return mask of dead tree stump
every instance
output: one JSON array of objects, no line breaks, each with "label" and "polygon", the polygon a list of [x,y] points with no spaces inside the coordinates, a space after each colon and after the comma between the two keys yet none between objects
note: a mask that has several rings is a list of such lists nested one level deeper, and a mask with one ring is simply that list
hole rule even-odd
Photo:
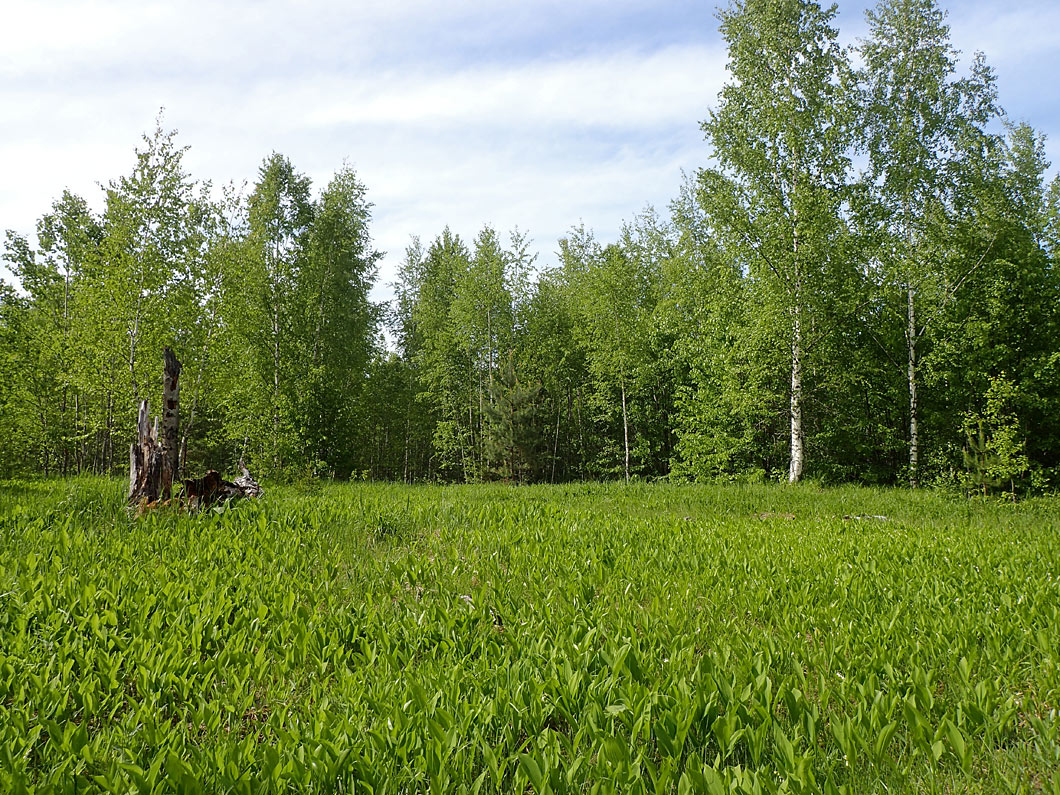
[{"label": "dead tree stump", "polygon": [[225,481],[217,471],[211,469],[201,478],[179,480],[180,452],[179,417],[179,378],[182,367],[171,349],[167,347],[164,352],[163,403],[161,434],[157,416],[151,423],[149,401],[144,400],[140,402],[137,427],[137,441],[130,445],[130,481],[128,499],[129,504],[149,507],[160,500],[171,500],[174,483],[180,482],[183,486],[182,502],[194,511],[214,503],[240,497],[256,497],[261,495],[261,488],[240,460],[241,475],[233,482]]},{"label": "dead tree stump", "polygon": [[138,438],[130,447],[130,482],[128,500],[130,504],[137,504],[143,501],[152,502],[158,499],[161,487],[162,469],[162,453],[158,440],[158,426],[157,417],[153,425],[149,422],[149,400],[144,400],[140,403],[137,428]]},{"label": "dead tree stump", "polygon": [[162,436],[159,440],[162,460],[161,479],[161,498],[165,500],[171,499],[173,483],[178,479],[179,457],[179,378],[182,367],[170,347],[165,347],[164,355]]},{"label": "dead tree stump", "polygon": [[181,365],[170,348],[166,347],[164,353],[162,434],[160,439],[158,417],[151,424],[149,420],[150,406],[148,399],[141,401],[138,414],[137,439],[130,447],[130,485],[128,499],[130,504],[155,502],[160,499],[171,499],[173,482],[176,478],[179,448],[179,379]]}]

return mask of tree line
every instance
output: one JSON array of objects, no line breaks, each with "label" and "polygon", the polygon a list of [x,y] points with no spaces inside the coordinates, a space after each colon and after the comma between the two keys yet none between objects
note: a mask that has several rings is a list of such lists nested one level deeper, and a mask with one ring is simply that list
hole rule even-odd
[{"label": "tree line", "polygon": [[552,482],[594,478],[763,479],[955,484],[982,490],[1054,489],[1060,476],[1060,180],[1049,180],[1043,137],[1026,123],[1011,124],[1000,107],[993,73],[980,54],[962,69],[941,10],[930,0],[885,0],[867,14],[868,36],[849,50],[838,45],[834,10],[806,0],[739,0],[717,14],[729,53],[727,81],[703,125],[705,166],[686,178],[665,214],[648,208],[609,242],[578,226],[560,240],[555,264],[536,264],[523,232],[503,236],[487,225],[469,242],[447,228],[427,243],[412,239],[387,303],[369,301],[380,255],[372,247],[367,189],[346,166],[318,193],[282,154],[267,157],[248,196],[229,188],[221,198],[185,172],[175,134],[159,128],[144,138],[131,173],[108,184],[99,214],[82,198],[66,192],[38,222],[34,241],[9,231],[3,256],[18,283],[0,296],[0,474],[122,471],[140,398],[158,399],[161,349],[170,344],[184,359],[182,464],[230,469],[239,458],[272,477],[303,474],[407,480]]}]

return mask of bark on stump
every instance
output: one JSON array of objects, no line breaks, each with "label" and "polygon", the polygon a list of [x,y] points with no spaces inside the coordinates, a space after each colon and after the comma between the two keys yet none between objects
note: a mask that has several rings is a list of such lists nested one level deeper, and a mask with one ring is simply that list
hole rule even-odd
[{"label": "bark on stump", "polygon": [[162,452],[158,440],[158,426],[157,417],[153,425],[149,421],[149,401],[143,400],[140,405],[137,425],[138,440],[130,445],[130,482],[128,500],[130,504],[157,501],[160,492],[162,473]]},{"label": "bark on stump", "polygon": [[161,488],[161,499],[171,499],[173,483],[178,479],[179,456],[179,378],[182,367],[171,349],[166,347],[164,351],[162,438],[158,440],[160,444],[162,457]]},{"label": "bark on stump", "polygon": [[[128,500],[130,504],[151,507],[157,502],[171,500],[174,483],[179,481],[180,449],[179,420],[179,378],[182,366],[168,346],[164,351],[163,402],[161,433],[157,416],[151,423],[149,400],[140,402],[137,427],[137,441],[130,446],[130,482]],[[241,476],[232,481],[225,481],[217,471],[211,469],[201,478],[184,479],[181,501],[194,511],[214,503],[240,497],[258,497],[263,491],[240,460]]]},{"label": "bark on stump", "polygon": [[150,422],[150,405],[148,399],[140,402],[137,427],[137,441],[130,445],[130,484],[128,498],[129,504],[148,503],[163,499],[171,499],[173,482],[177,478],[179,429],[179,378],[182,366],[168,346],[164,351],[162,434],[160,438],[158,417]]}]

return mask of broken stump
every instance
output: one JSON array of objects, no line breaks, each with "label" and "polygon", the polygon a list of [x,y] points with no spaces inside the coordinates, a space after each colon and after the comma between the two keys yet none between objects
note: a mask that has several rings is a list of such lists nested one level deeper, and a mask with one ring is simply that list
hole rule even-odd
[{"label": "broken stump", "polygon": [[[171,349],[166,347],[164,351],[163,404],[161,436],[158,417],[151,421],[149,400],[142,400],[139,407],[137,427],[137,441],[130,445],[130,479],[128,503],[144,508],[172,504],[174,482],[178,481],[180,460],[179,427],[179,378],[182,367]],[[184,488],[179,503],[194,511],[215,503],[236,498],[261,496],[262,490],[240,459],[241,475],[233,481],[227,481],[215,470],[210,470],[203,477],[180,480]]]},{"label": "broken stump", "polygon": [[130,447],[130,484],[128,498],[129,504],[149,503],[172,498],[172,485],[177,473],[179,410],[179,379],[181,365],[170,348],[166,347],[164,352],[163,395],[163,418],[162,435],[160,439],[158,418],[150,422],[150,405],[148,400],[141,401],[138,414],[137,439]]}]

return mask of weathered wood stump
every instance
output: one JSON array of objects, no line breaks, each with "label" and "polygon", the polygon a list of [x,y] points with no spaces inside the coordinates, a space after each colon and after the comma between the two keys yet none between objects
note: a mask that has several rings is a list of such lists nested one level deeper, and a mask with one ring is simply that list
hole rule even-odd
[{"label": "weathered wood stump", "polygon": [[137,424],[138,440],[130,445],[130,481],[128,498],[129,504],[136,504],[143,501],[152,502],[158,499],[161,488],[162,453],[158,440],[158,426],[157,419],[152,427],[149,418],[149,401],[143,400],[140,404]]},{"label": "weathered wood stump", "polygon": [[152,424],[149,419],[150,405],[148,400],[141,401],[138,414],[137,439],[130,447],[130,485],[128,500],[130,504],[171,499],[173,482],[177,474],[179,429],[179,380],[181,365],[170,348],[166,347],[164,353],[162,439],[159,438],[159,424],[157,416]]},{"label": "weathered wood stump", "polygon": [[[171,349],[167,347],[164,352],[163,403],[161,435],[157,416],[151,423],[149,401],[144,400],[140,402],[137,427],[137,441],[130,446],[130,482],[128,500],[129,504],[151,507],[158,503],[172,500],[173,485],[179,478],[180,451],[179,420],[179,378],[182,367]],[[216,470],[210,470],[202,478],[182,479],[183,491],[180,501],[192,510],[197,510],[215,503],[238,497],[258,497],[262,491],[241,460],[239,464],[242,475],[231,482],[224,480]]]}]

